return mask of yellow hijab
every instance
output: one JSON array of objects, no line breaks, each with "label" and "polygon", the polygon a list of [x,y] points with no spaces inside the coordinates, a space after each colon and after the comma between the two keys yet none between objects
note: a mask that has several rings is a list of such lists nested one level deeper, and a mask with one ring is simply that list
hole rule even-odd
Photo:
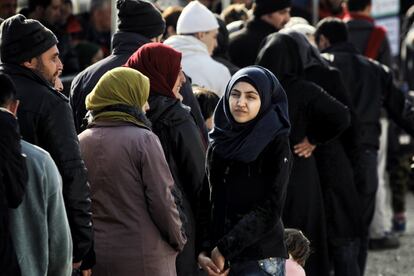
[{"label": "yellow hijab", "polygon": [[98,112],[106,107],[120,104],[136,108],[141,112],[143,106],[147,100],[149,95],[150,83],[148,78],[138,71],[130,68],[122,67],[118,67],[107,72],[102,76],[90,94],[85,99],[86,110],[95,111],[98,113],[93,116],[93,121],[99,120],[112,121],[122,121],[134,123],[140,126],[144,126],[144,123],[134,116],[124,112],[118,111],[108,111]]}]

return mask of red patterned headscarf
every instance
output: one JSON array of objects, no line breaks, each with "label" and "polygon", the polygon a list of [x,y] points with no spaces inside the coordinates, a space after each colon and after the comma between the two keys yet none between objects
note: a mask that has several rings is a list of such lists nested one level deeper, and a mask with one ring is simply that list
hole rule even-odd
[{"label": "red patterned headscarf", "polygon": [[150,93],[154,93],[169,97],[176,98],[172,90],[180,72],[181,68],[181,53],[168,46],[161,43],[148,43],[139,48],[128,60],[124,66],[132,68],[137,70],[146,76],[150,79]]}]

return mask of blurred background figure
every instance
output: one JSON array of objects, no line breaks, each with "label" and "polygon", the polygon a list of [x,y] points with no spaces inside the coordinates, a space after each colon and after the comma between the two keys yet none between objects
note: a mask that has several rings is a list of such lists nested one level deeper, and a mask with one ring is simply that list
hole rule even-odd
[{"label": "blurred background figure", "polygon": [[215,93],[209,90],[202,87],[196,86],[193,87],[194,94],[197,100],[199,105],[208,131],[212,130],[214,126],[213,116],[214,114],[215,109],[220,99]]}]

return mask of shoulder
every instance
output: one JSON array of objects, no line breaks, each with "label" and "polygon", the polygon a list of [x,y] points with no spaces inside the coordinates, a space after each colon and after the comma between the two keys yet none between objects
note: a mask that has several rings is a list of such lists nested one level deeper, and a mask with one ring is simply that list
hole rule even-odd
[{"label": "shoulder", "polygon": [[29,143],[23,140],[21,140],[22,152],[26,157],[27,163],[30,167],[36,167],[41,171],[43,172],[43,169],[47,166],[55,165],[53,160],[48,152],[39,147]]}]

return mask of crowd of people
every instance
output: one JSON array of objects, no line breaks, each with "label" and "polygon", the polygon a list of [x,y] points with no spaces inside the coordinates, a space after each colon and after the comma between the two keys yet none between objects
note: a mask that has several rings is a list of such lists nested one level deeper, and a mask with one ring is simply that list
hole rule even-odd
[{"label": "crowd of people", "polygon": [[[55,275],[224,276],[270,275],[277,276],[364,276],[368,249],[393,249],[399,246],[398,235],[405,231],[405,193],[408,181],[410,152],[396,158],[392,144],[397,126],[414,137],[414,107],[407,90],[414,89],[408,76],[413,72],[414,6],[407,11],[401,34],[401,62],[396,62],[392,56],[386,30],[371,18],[371,0],[321,1],[320,20],[315,27],[308,23],[309,13],[287,0],[237,1],[224,9],[214,1],[174,1],[116,0],[117,29],[111,38],[111,0],[91,0],[90,12],[74,15],[72,0],[31,0],[17,13],[16,0],[5,0],[0,3],[0,110],[0,275]],[[391,185],[393,216],[391,229],[384,217],[387,169]],[[69,84],[61,78],[74,75]]]}]

